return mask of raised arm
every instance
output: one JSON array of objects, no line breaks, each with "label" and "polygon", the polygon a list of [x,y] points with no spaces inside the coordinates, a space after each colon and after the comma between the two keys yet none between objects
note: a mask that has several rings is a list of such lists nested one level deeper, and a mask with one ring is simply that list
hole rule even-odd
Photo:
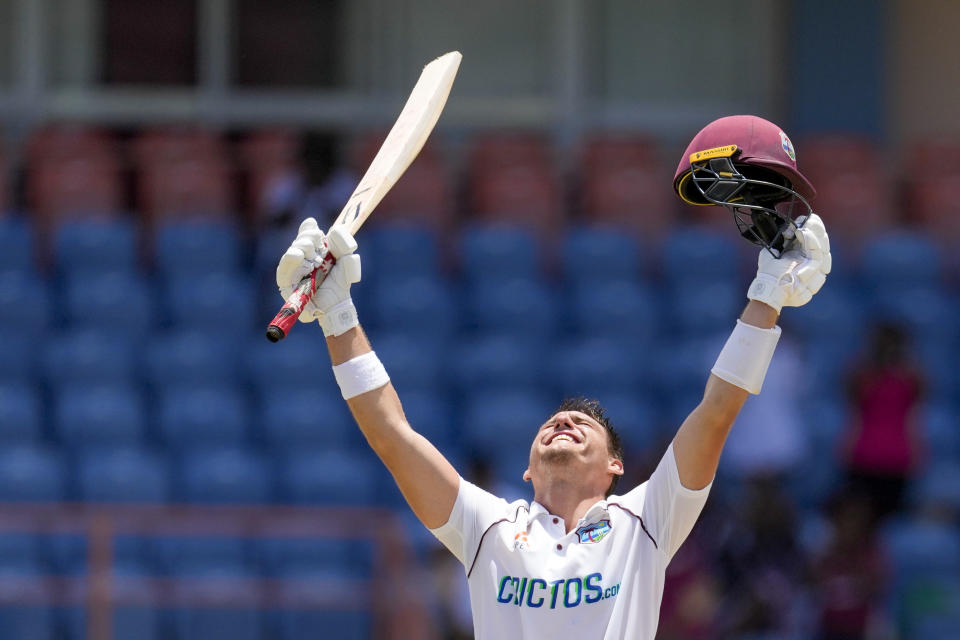
[{"label": "raised arm", "polygon": [[318,321],[324,332],[337,381],[359,427],[370,445],[390,471],[402,493],[416,515],[427,528],[436,528],[447,522],[459,491],[459,475],[439,451],[425,438],[413,430],[406,418],[395,390],[360,326],[350,294],[350,285],[361,280],[360,258],[355,254],[356,242],[341,229],[324,236],[313,219],[309,218],[302,223],[297,238],[282,258],[277,270],[277,283],[285,298],[300,279],[319,264],[328,249],[338,260],[299,318],[305,322]]},{"label": "raised arm", "polygon": [[831,268],[829,240],[821,219],[814,213],[799,232],[800,239],[795,248],[776,258],[765,249],[761,250],[757,276],[748,290],[749,302],[709,377],[703,399],[682,424],[673,441],[673,448],[681,483],[689,489],[700,489],[712,482],[726,438],[749,393],[759,393],[779,336],[776,321],[783,306],[802,306],[819,290]]}]

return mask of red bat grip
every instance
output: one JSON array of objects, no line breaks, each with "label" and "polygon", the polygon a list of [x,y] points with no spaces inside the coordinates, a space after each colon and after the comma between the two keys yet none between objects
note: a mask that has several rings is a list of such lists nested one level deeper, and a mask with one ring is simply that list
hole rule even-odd
[{"label": "red bat grip", "polygon": [[304,307],[311,299],[316,289],[328,275],[336,261],[332,254],[328,252],[319,266],[312,272],[303,278],[273,319],[267,327],[266,336],[271,342],[277,342],[283,339],[295,324]]}]

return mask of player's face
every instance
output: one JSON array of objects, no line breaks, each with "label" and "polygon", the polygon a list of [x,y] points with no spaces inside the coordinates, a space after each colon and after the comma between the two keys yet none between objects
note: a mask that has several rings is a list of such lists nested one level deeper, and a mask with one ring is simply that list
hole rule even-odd
[{"label": "player's face", "polygon": [[586,414],[578,411],[562,411],[550,417],[539,429],[532,443],[528,469],[524,475],[524,480],[533,480],[535,487],[538,479],[547,474],[554,475],[558,469],[568,470],[575,473],[586,481],[598,481],[601,486],[609,486],[609,474],[613,468],[615,473],[622,473],[622,465],[610,456],[608,434],[601,424]]}]

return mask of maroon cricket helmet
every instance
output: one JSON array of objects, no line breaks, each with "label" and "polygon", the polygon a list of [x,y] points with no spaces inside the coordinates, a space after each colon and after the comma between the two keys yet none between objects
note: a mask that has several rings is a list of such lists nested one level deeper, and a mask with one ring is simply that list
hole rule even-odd
[{"label": "maroon cricket helmet", "polygon": [[766,247],[777,256],[792,241],[794,228],[802,225],[804,218],[794,215],[795,209],[805,216],[813,212],[809,202],[816,194],[814,187],[798,170],[794,148],[789,138],[777,125],[757,116],[737,115],[717,119],[702,129],[688,145],[675,172],[674,188],[679,197],[688,204],[704,206],[719,205],[731,211],[743,236],[752,242]]}]

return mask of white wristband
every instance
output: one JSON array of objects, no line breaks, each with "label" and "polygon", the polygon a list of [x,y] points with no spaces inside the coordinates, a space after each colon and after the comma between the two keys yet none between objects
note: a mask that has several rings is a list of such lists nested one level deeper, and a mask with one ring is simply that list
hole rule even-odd
[{"label": "white wristband", "polygon": [[319,316],[318,321],[322,329],[325,336],[339,336],[359,324],[356,308],[351,298],[347,298],[333,306]]},{"label": "white wristband", "polygon": [[390,379],[384,367],[374,352],[372,351],[356,357],[341,364],[333,366],[334,374],[344,399],[349,399],[359,395],[386,385]]},{"label": "white wristband", "polygon": [[737,324],[722,350],[712,370],[714,375],[753,394],[759,393],[781,333],[779,325],[769,329],[764,329],[737,320]]}]

